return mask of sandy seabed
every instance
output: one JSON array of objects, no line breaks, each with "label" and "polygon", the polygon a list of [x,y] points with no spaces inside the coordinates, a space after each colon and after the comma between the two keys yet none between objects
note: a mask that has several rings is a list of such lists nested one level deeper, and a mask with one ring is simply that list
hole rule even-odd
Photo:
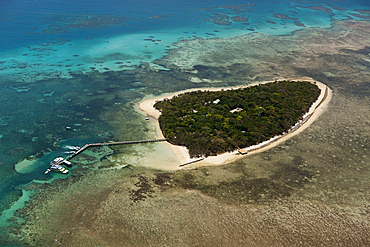
[{"label": "sandy seabed", "polygon": [[[195,162],[185,166],[180,165],[196,160],[189,157],[189,153],[186,147],[174,145],[167,142],[166,145],[168,145],[170,150],[176,155],[179,161],[179,164],[174,163],[168,164],[165,162],[156,162],[156,166],[154,168],[169,170],[174,170],[186,168],[192,168],[204,166],[219,165],[225,164],[236,160],[247,155],[250,155],[262,152],[272,148],[282,143],[305,130],[307,128],[325,111],[332,96],[332,90],[324,84],[309,77],[301,77],[295,78],[281,79],[277,81],[291,80],[292,81],[308,81],[315,84],[320,88],[321,92],[316,102],[314,102],[307,113],[312,114],[310,118],[296,130],[285,135],[279,139],[270,143],[267,145],[249,152],[241,156],[237,150],[236,151],[208,157],[203,160]],[[209,91],[230,90],[242,88],[273,82],[274,81],[266,81],[264,82],[256,83],[242,86],[218,88],[200,88],[184,90],[174,93],[164,94],[158,97],[147,96],[142,101],[137,104],[138,112],[147,116],[151,122],[155,124],[157,138],[165,138],[160,128],[158,120],[160,112],[154,108],[154,104],[158,101],[171,98],[187,92],[202,90],[200,91]]]}]

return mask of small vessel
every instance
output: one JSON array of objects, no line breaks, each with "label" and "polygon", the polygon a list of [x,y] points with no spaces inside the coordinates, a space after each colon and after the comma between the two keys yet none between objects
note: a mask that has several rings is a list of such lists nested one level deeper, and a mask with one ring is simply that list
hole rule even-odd
[{"label": "small vessel", "polygon": [[72,166],[72,163],[68,161],[67,160],[62,158],[63,157],[57,157],[59,158],[55,158],[51,163],[50,161],[50,166],[57,165],[59,165],[64,164],[68,166]]},{"label": "small vessel", "polygon": [[64,159],[62,157],[58,157],[56,158],[52,161],[50,163],[51,166],[55,164],[61,163]]},{"label": "small vessel", "polygon": [[68,166],[71,167],[72,165],[72,163],[66,160],[64,160],[63,163]]},{"label": "small vessel", "polygon": [[68,172],[68,170],[63,167],[62,164],[64,164],[70,167],[72,166],[72,163],[66,160],[61,157],[57,157],[52,161],[50,163],[50,168],[45,171],[45,174],[47,174],[52,171],[55,171],[60,173],[67,174]]},{"label": "small vessel", "polygon": [[53,165],[48,169],[45,171],[45,174],[47,174],[52,171],[55,171],[60,173],[67,174],[68,172],[69,171],[60,165],[56,164],[54,165]]},{"label": "small vessel", "polygon": [[57,165],[52,165],[50,168],[51,171],[54,171],[59,172],[65,174],[69,173],[67,172],[69,171],[60,165],[55,164]]},{"label": "small vessel", "polygon": [[72,127],[68,126],[64,127],[68,130],[72,130]]}]

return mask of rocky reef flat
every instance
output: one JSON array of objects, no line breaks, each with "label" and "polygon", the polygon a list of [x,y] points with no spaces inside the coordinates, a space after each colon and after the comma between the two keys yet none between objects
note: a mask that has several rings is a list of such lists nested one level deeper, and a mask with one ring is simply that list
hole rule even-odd
[{"label": "rocky reef flat", "polygon": [[[150,87],[147,92],[161,88],[162,92],[172,92],[198,86],[197,81],[203,82],[202,86],[230,86],[283,78],[308,76],[325,84],[332,89],[333,95],[327,111],[316,120],[308,129],[270,150],[246,157],[226,165],[169,172],[130,166],[123,169],[76,170],[76,175],[57,183],[43,185],[22,210],[16,213],[26,222],[8,230],[8,239],[20,240],[27,246],[53,245],[62,244],[68,246],[146,246],[150,245],[191,246],[197,245],[208,246],[216,245],[233,246],[365,246],[370,244],[370,226],[368,213],[370,205],[369,178],[370,161],[369,156],[370,114],[369,53],[370,25],[368,21],[345,20],[334,22],[331,28],[310,28],[299,31],[290,36],[273,36],[266,34],[252,34],[225,39],[218,39],[182,41],[155,63],[169,69],[164,71],[154,71],[149,68],[142,67],[132,71],[142,87]],[[129,132],[143,131],[148,135],[153,135],[154,129],[146,129],[145,121],[121,120],[126,118],[136,103],[127,103],[121,112],[107,111],[101,115],[117,126],[122,123],[120,135],[127,137]],[[109,156],[113,160],[120,160],[127,150],[118,148]],[[110,160],[101,160],[106,167]]]}]

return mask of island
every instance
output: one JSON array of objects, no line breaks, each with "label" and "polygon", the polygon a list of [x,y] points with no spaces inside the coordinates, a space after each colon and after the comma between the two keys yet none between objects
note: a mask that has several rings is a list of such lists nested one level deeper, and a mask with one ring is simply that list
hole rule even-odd
[{"label": "island", "polygon": [[315,102],[320,94],[320,90],[316,85],[306,81],[276,81],[270,83],[232,90],[210,91],[192,91],[155,103],[154,107],[161,112],[159,122],[162,132],[169,142],[175,145],[186,146],[191,157],[212,156],[261,143],[286,132],[301,119],[308,111],[313,102]]},{"label": "island", "polygon": [[[154,120],[158,131],[158,136],[166,138],[173,151],[178,157],[181,163],[180,168],[189,164],[193,167],[224,164],[242,156],[237,154],[251,154],[264,151],[283,142],[307,128],[326,108],[333,92],[325,85],[309,77],[301,77],[274,81],[263,82],[250,85],[226,88],[208,88],[192,89],[172,94],[165,94],[159,97],[153,98],[149,96],[138,104],[138,108],[151,120]],[[193,161],[199,161],[194,166]]]}]

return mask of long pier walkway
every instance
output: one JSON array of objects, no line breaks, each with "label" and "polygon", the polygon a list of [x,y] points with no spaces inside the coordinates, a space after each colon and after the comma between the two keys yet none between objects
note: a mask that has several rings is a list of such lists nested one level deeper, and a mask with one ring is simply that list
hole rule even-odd
[{"label": "long pier walkway", "polygon": [[91,147],[106,146],[121,145],[134,144],[143,143],[156,142],[167,141],[167,139],[153,139],[151,140],[142,140],[132,141],[118,142],[100,143],[95,143],[87,144],[85,145],[74,153],[64,159],[68,161],[84,151],[85,150]]}]

